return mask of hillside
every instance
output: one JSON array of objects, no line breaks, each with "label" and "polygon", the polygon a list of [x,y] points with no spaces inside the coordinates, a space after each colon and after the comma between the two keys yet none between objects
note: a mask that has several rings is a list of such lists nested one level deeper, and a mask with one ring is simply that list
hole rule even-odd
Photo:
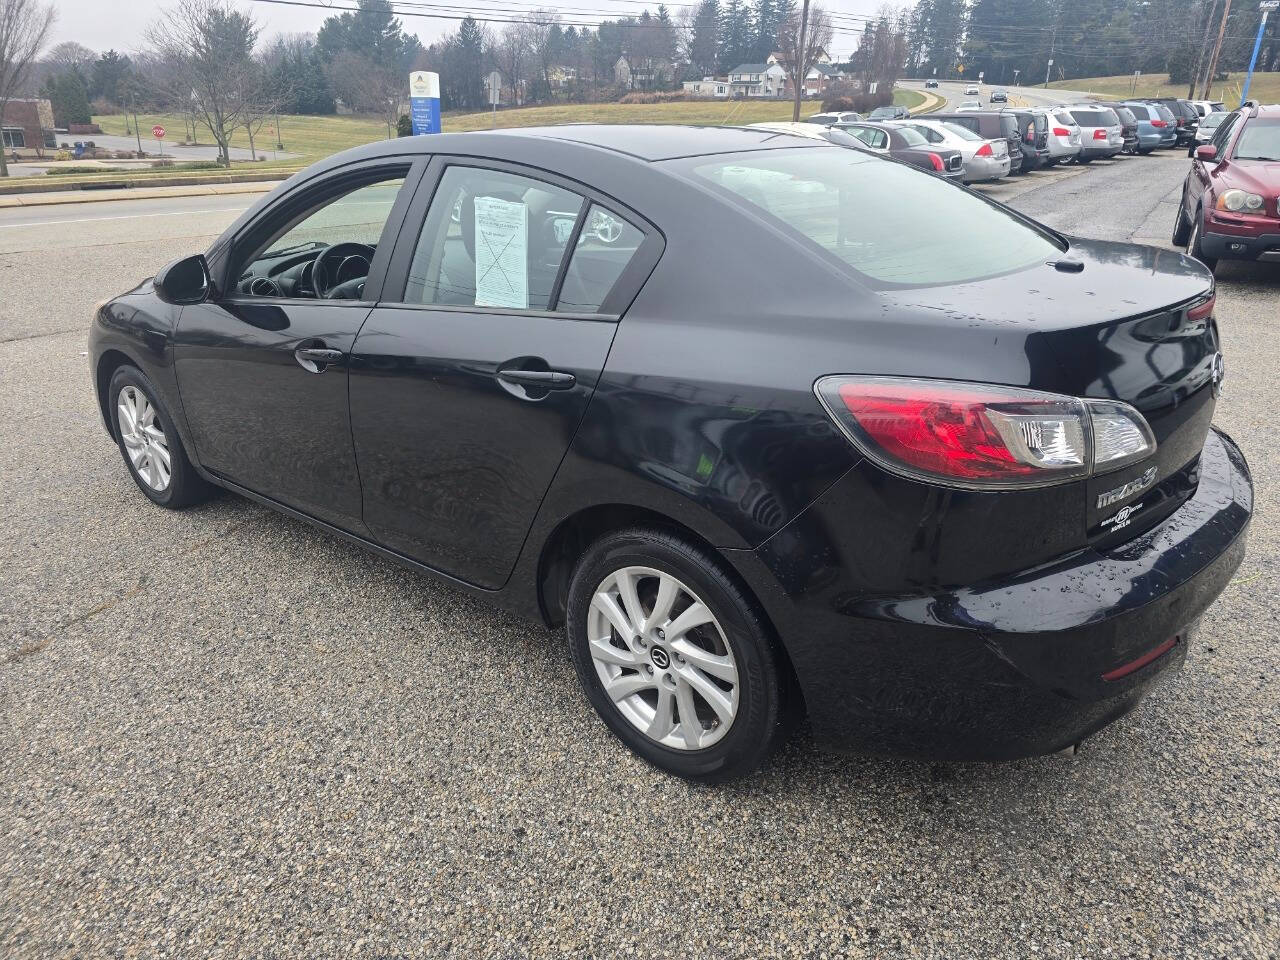
[{"label": "hillside", "polygon": [[[1166,74],[1154,74],[1138,77],[1135,84],[1134,76],[1126,75],[1068,80],[1050,83],[1050,87],[1088,92],[1111,99],[1124,99],[1133,95],[1141,97],[1187,97],[1188,83],[1168,84]],[[1250,90],[1251,99],[1275,103],[1280,101],[1280,73],[1255,73]],[[1210,99],[1223,101],[1231,110],[1239,105],[1244,73],[1230,74],[1227,80],[1216,83],[1211,92]]]}]

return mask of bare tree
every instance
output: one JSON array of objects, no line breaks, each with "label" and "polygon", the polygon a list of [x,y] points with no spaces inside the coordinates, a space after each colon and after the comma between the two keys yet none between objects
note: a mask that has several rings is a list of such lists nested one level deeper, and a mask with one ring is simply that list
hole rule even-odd
[{"label": "bare tree", "polygon": [[493,51],[497,68],[511,88],[513,103],[517,105],[521,103],[534,57],[532,36],[529,23],[516,21],[505,26]]},{"label": "bare tree", "polygon": [[[0,0],[0,118],[4,114],[9,101],[24,83],[32,63],[46,43],[56,15],[52,5],[33,0]],[[0,145],[0,176],[9,176],[7,162],[2,145]]]},{"label": "bare tree", "polygon": [[230,167],[230,140],[260,97],[261,72],[252,55],[260,28],[252,16],[239,11],[226,0],[182,0],[164,14],[148,33],[148,37],[165,59],[171,63],[183,90],[190,89],[191,112],[210,130],[218,146],[220,164]]},{"label": "bare tree", "polygon": [[376,113],[385,121],[390,139],[407,94],[407,78],[398,63],[380,62],[367,55],[344,50],[333,58],[326,69],[329,82],[335,94],[354,111]]},{"label": "bare tree", "polygon": [[830,46],[833,33],[832,22],[825,10],[817,6],[810,7],[808,0],[804,0],[801,12],[793,12],[783,20],[778,32],[777,43],[779,61],[793,85],[794,99],[793,120],[798,121],[806,78],[817,62],[820,55]]}]

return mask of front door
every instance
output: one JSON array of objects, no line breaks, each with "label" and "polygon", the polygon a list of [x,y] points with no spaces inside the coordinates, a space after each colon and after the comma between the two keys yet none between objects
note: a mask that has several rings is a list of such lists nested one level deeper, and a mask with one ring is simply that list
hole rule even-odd
[{"label": "front door", "polygon": [[206,469],[252,491],[348,530],[361,532],[361,493],[351,436],[348,402],[348,360],[357,332],[373,307],[365,288],[379,282],[390,254],[386,233],[393,239],[408,198],[397,208],[407,170],[404,164],[358,170],[276,203],[234,240],[222,294],[208,302],[183,308],[174,342],[175,368],[183,405],[199,459]]},{"label": "front door", "polygon": [[662,243],[654,231],[560,183],[496,165],[437,161],[439,177],[429,176],[408,214],[384,293],[359,334],[353,351],[350,393],[353,436],[364,493],[364,520],[382,544],[467,582],[490,588],[502,585],[513,568],[532,521],[583,416],[612,343],[618,317],[655,262]]}]

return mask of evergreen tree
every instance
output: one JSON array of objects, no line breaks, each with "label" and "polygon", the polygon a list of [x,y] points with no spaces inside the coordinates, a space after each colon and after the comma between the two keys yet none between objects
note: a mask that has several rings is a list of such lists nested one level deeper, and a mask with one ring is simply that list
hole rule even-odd
[{"label": "evergreen tree", "polygon": [[743,0],[728,0],[721,9],[719,66],[722,73],[730,70],[743,63],[752,62],[756,51],[757,34],[753,20],[752,11]]},{"label": "evergreen tree", "polygon": [[720,13],[718,0],[701,0],[694,17],[688,50],[689,56],[689,79],[698,79],[708,76],[712,76],[719,72],[720,34]]}]

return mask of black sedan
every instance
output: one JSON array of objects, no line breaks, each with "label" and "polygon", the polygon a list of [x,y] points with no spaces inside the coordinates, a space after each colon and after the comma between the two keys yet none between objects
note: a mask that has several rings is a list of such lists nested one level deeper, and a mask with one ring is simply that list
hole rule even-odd
[{"label": "black sedan", "polygon": [[[1123,714],[1189,650],[1195,624],[1241,563],[1252,506],[1252,483],[1241,451],[1211,424],[1223,370],[1209,273],[1171,251],[1065,238],[957,186],[864,152],[752,129],[569,126],[386,140],[335,156],[299,173],[247,210],[205,253],[186,257],[97,309],[90,338],[90,370],[105,426],[140,492],[160,507],[183,508],[224,487],[565,631],[588,700],[627,746],[663,769],[705,782],[743,774],[763,762],[803,711],[825,745],[958,759],[1009,758],[1060,750]],[[459,629],[459,643],[502,642]]]},{"label": "black sedan", "polygon": [[853,136],[863,143],[867,149],[928,171],[944,178],[959,181],[963,178],[963,157],[959,150],[932,146],[925,137],[913,128],[887,123],[863,123],[839,123],[832,126]]}]

